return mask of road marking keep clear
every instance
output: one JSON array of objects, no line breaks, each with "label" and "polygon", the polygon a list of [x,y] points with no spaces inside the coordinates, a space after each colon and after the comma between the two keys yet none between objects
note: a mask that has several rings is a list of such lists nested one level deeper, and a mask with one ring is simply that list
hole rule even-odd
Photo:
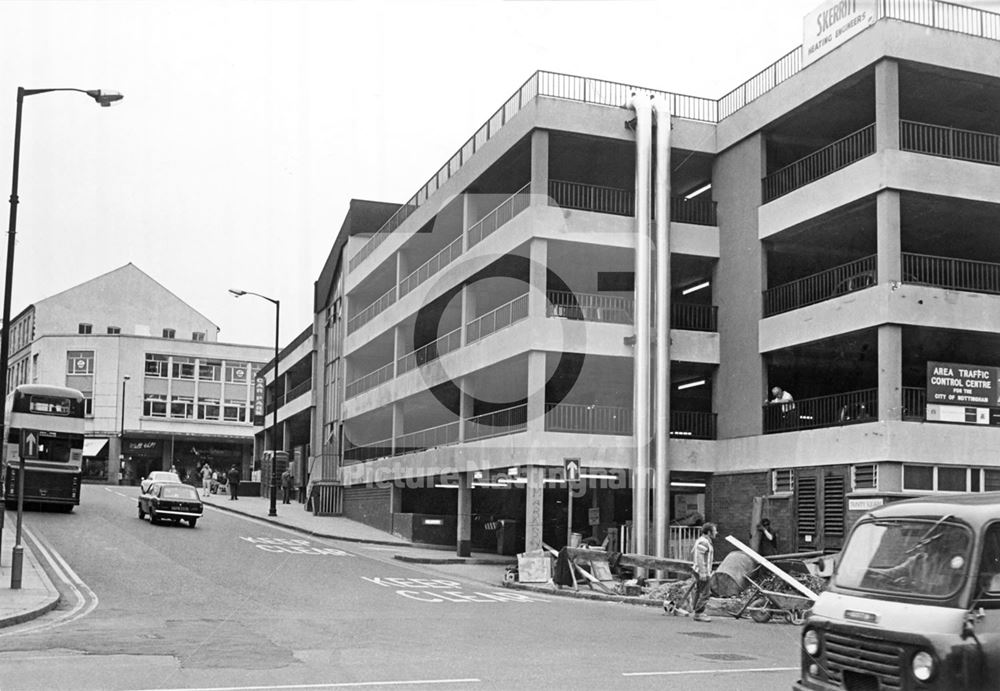
[{"label": "road marking keep clear", "polygon": [[354,556],[346,552],[334,548],[315,546],[307,539],[259,537],[249,537],[241,536],[241,540],[247,541],[259,549],[267,552],[315,555]]},{"label": "road marking keep clear", "polygon": [[459,581],[441,579],[361,577],[366,581],[382,587],[395,589],[396,594],[406,598],[428,603],[451,602],[466,602],[485,603],[508,602],[524,603],[535,602],[548,602],[548,599],[508,591],[472,592],[461,591],[462,585]]}]

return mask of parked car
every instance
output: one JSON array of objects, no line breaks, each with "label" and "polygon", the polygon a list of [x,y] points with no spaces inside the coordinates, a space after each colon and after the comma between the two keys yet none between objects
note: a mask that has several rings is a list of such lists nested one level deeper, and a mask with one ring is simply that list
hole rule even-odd
[{"label": "parked car", "polygon": [[141,493],[146,493],[151,485],[156,482],[166,482],[181,483],[179,476],[175,473],[170,471],[153,471],[146,477],[142,478],[140,485]]},{"label": "parked car", "polygon": [[138,517],[143,520],[148,513],[151,524],[158,523],[161,519],[172,520],[175,524],[185,519],[191,528],[195,527],[197,520],[203,515],[203,504],[196,489],[188,485],[177,482],[153,482],[147,490],[138,497]]}]

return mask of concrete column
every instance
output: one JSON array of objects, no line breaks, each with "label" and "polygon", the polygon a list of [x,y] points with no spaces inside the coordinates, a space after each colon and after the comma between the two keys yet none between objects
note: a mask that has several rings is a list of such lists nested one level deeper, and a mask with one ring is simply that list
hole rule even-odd
[{"label": "concrete column", "polygon": [[883,325],[878,328],[878,417],[879,421],[894,420],[901,420],[902,416],[902,328],[897,325]]},{"label": "concrete column", "polygon": [[546,366],[546,353],[542,351],[530,351],[528,356],[527,389],[527,432],[532,433],[539,433],[544,432]]},{"label": "concrete column", "polygon": [[547,240],[535,238],[530,241],[529,258],[529,287],[528,304],[529,317],[533,318],[546,317],[547,311]]},{"label": "concrete column", "polygon": [[549,168],[549,131],[536,129],[531,132],[531,179],[530,184],[531,204],[544,206],[548,204]]},{"label": "concrete column", "polygon": [[469,557],[471,553],[471,536],[472,472],[461,472],[459,476],[457,521],[457,557]]},{"label": "concrete column", "polygon": [[402,406],[399,402],[392,404],[392,439],[391,444],[394,454],[396,450],[396,438],[404,433],[404,416]]},{"label": "concrete column", "polygon": [[542,550],[543,504],[543,490],[544,468],[540,466],[528,466],[527,473],[525,520],[525,551]]},{"label": "concrete column", "polygon": [[460,419],[459,432],[459,443],[464,443],[466,436],[466,428],[465,421],[472,417],[475,413],[474,409],[475,393],[475,381],[471,375],[463,377],[461,384],[461,388],[459,406]]},{"label": "concrete column", "polygon": [[875,91],[876,151],[881,151],[887,149],[899,149],[899,86],[898,63],[892,60],[884,59],[876,64],[875,73]]},{"label": "concrete column", "polygon": [[462,323],[461,344],[464,347],[468,342],[468,333],[465,327],[477,318],[478,314],[478,303],[475,285],[466,285],[462,287],[461,294]]},{"label": "concrete column", "polygon": [[877,205],[876,209],[877,219],[877,275],[878,283],[883,284],[891,282],[898,282],[902,277],[900,197],[899,192],[895,190],[883,190],[877,196]]}]

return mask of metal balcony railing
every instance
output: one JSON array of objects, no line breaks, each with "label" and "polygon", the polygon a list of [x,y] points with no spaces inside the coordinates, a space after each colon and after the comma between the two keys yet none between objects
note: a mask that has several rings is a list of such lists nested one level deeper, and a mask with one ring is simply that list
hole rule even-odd
[{"label": "metal balcony railing", "polygon": [[390,380],[393,378],[393,364],[391,362],[375,370],[358,378],[347,385],[345,393],[346,398],[349,399]]},{"label": "metal balcony railing", "polygon": [[550,179],[549,184],[550,205],[553,201],[557,207],[626,216],[635,216],[635,196],[633,190],[567,181]]},{"label": "metal balcony railing", "polygon": [[763,203],[766,203],[817,180],[875,153],[875,127],[872,123],[788,165],[766,176],[762,182]]},{"label": "metal balcony railing", "polygon": [[1000,135],[959,129],[955,128],[901,120],[900,125],[900,149],[913,152],[993,165],[1000,165]]},{"label": "metal balcony railing", "polygon": [[527,427],[527,404],[517,406],[473,417],[465,420],[465,440],[469,441],[512,434],[525,431]]},{"label": "metal balcony railing", "polygon": [[924,421],[926,417],[926,389],[922,387],[902,387],[902,420]]},{"label": "metal balcony railing", "polygon": [[557,404],[546,403],[545,431],[562,432],[582,432],[592,434],[599,434],[629,436],[633,434],[633,409],[614,406],[571,404],[561,403]]},{"label": "metal balcony railing", "polygon": [[784,284],[763,291],[763,315],[767,317],[796,309],[869,287],[877,283],[877,255],[872,255]]},{"label": "metal balcony railing", "polygon": [[370,321],[376,316],[393,304],[396,300],[396,286],[394,286],[362,310],[348,321],[348,333],[351,333]]},{"label": "metal balcony railing", "polygon": [[398,294],[400,299],[456,259],[463,253],[463,238],[460,236],[400,281]]},{"label": "metal balcony railing", "polygon": [[468,229],[467,234],[469,248],[473,247],[530,206],[530,183],[524,186],[496,207]]},{"label": "metal balcony railing", "polygon": [[516,322],[528,317],[528,294],[525,293],[476,319],[466,325],[467,335],[466,340],[467,344],[477,341]]},{"label": "metal balcony railing", "polygon": [[344,464],[357,463],[392,456],[392,439],[386,439],[362,445],[352,445],[345,449],[344,454]]},{"label": "metal balcony railing", "polygon": [[1000,294],[1000,264],[996,263],[909,253],[902,253],[902,266],[904,282],[922,284],[955,290],[994,294]]},{"label": "metal balcony railing", "polygon": [[[634,299],[630,298],[597,294],[550,290],[546,292],[548,303],[546,316],[576,320],[620,324],[632,324],[634,317]],[[677,329],[712,332],[717,331],[717,307],[712,305],[676,302],[671,302],[671,328]]]},{"label": "metal balcony railing", "polygon": [[400,357],[397,361],[397,376],[437,359],[447,353],[454,351],[461,347],[461,326],[435,340]]},{"label": "metal balcony railing", "polygon": [[878,416],[878,388],[874,388],[803,399],[792,402],[769,404],[763,405],[763,430],[765,434],[770,433],[828,427],[874,421]]},{"label": "metal balcony railing", "polygon": [[691,411],[677,411],[671,410],[669,432],[671,437],[692,439],[713,440],[717,438],[716,424],[717,418],[716,413]]},{"label": "metal balcony railing", "polygon": [[694,198],[689,200],[682,197],[671,197],[670,215],[671,221],[699,225],[714,226],[718,225],[717,216],[717,203],[709,198]]},{"label": "metal balcony railing", "polygon": [[432,448],[459,443],[460,422],[456,420],[445,424],[401,435],[395,438],[394,452],[395,456],[423,451]]},{"label": "metal balcony railing", "polygon": [[703,304],[685,303],[674,301],[671,305],[671,328],[675,329],[706,332],[714,332],[718,331],[717,322],[717,306]]}]

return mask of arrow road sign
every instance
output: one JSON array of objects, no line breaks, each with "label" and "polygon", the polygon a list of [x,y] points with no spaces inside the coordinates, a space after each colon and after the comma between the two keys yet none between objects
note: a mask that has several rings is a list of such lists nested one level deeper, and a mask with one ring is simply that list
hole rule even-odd
[{"label": "arrow road sign", "polygon": [[30,430],[26,429],[22,431],[19,448],[19,454],[22,459],[30,460],[38,458],[38,447],[40,436],[39,430]]},{"label": "arrow road sign", "polygon": [[580,479],[580,459],[576,458],[564,458],[565,468],[565,479],[568,481],[576,481]]}]

